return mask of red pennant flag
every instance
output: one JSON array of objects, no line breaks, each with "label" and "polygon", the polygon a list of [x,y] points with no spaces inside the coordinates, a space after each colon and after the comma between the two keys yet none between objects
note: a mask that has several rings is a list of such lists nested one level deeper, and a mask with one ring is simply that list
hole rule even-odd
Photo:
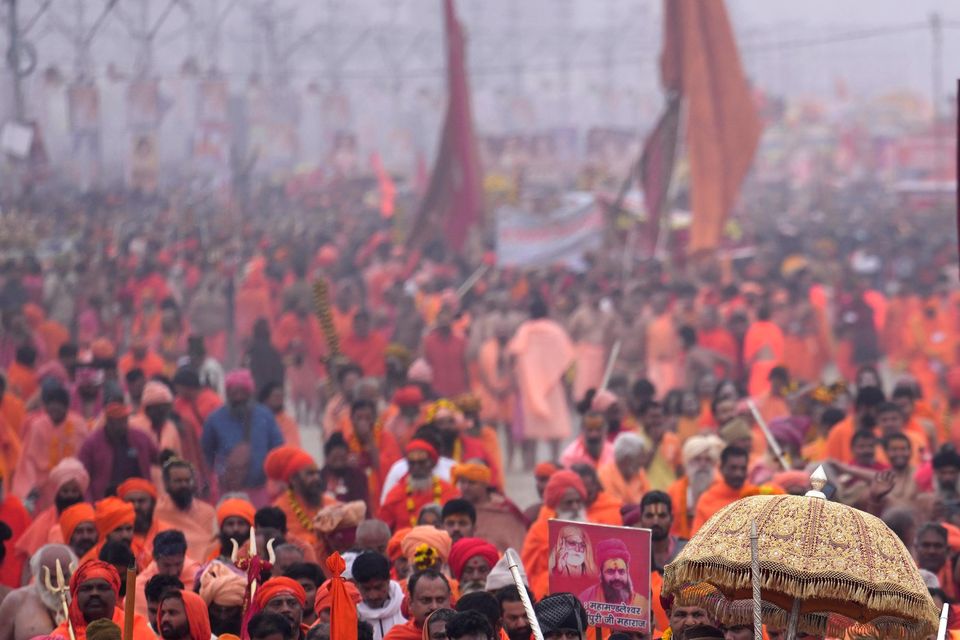
[{"label": "red pennant flag", "polygon": [[665,109],[655,126],[645,141],[639,164],[639,181],[642,186],[647,213],[647,232],[645,236],[649,239],[650,249],[654,249],[659,232],[661,217],[666,206],[669,189],[675,163],[680,114],[680,101],[678,96],[674,95],[669,98]]},{"label": "red pennant flag", "polygon": [[692,253],[717,247],[727,218],[751,163],[762,131],[762,124],[743,70],[724,1],[665,0],[665,37],[662,62],[663,83],[666,88],[679,90],[686,102],[686,140],[690,163],[692,211],[693,217],[688,251]]},{"label": "red pennant flag", "polygon": [[390,175],[384,168],[380,154],[375,151],[371,156],[371,164],[378,181],[379,199],[379,205],[381,216],[385,219],[389,219],[393,217],[395,210],[395,202],[396,190],[395,185]]},{"label": "red pennant flag", "polygon": [[472,228],[482,223],[483,211],[482,179],[477,145],[474,135],[470,95],[466,71],[464,33],[455,13],[453,0],[443,0],[447,50],[448,104],[439,148],[426,194],[415,217],[408,239],[408,244],[420,246],[440,236],[435,230],[442,231],[442,237],[455,251],[462,248]]}]

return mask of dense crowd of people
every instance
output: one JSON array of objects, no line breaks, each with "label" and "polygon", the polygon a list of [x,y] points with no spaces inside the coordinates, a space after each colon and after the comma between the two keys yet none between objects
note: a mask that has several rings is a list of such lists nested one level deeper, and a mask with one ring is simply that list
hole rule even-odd
[{"label": "dense crowd of people", "polygon": [[[547,535],[550,518],[651,529],[651,629],[616,637],[749,638],[752,629],[723,628],[695,603],[660,596],[663,569],[714,513],[744,496],[806,492],[814,466],[827,467],[829,497],[880,516],[913,554],[935,598],[960,600],[960,437],[953,423],[960,403],[960,296],[955,285],[955,244],[927,230],[944,222],[933,213],[904,218],[889,204],[858,210],[827,228],[822,221],[847,205],[847,192],[825,193],[815,210],[762,222],[747,204],[737,245],[685,263],[640,260],[615,248],[586,257],[586,271],[555,264],[534,270],[502,267],[480,241],[456,253],[439,241],[402,243],[377,210],[352,210],[349,184],[335,197],[309,204],[268,188],[253,194],[249,209],[107,194],[69,201],[46,197],[7,208],[0,220],[0,474],[4,496],[0,508],[0,640],[119,638],[125,598],[135,598],[135,639],[206,640],[212,636],[281,640],[329,638],[339,619],[331,594],[347,589],[359,618],[357,637],[389,640],[531,638],[531,627],[503,554],[516,549],[545,639],[593,637],[586,611],[574,596],[550,593],[550,574],[559,570]],[[251,566],[270,574],[250,596]],[[596,559],[602,564],[622,562],[615,549]],[[135,565],[136,593],[121,579]],[[534,504],[515,504],[510,495],[538,496]],[[603,584],[603,598],[616,603],[618,590]]]}]

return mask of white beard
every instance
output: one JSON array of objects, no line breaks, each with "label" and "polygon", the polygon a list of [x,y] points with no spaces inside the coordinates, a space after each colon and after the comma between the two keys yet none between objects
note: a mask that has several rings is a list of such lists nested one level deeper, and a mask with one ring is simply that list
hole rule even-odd
[{"label": "white beard", "polygon": [[692,503],[695,504],[699,497],[703,493],[710,487],[713,482],[714,476],[714,468],[686,468],[686,472],[689,479],[689,486],[693,499]]},{"label": "white beard", "polygon": [[58,623],[63,622],[63,614],[59,596],[48,591],[40,580],[34,583],[35,592],[40,599],[43,605],[47,608]]},{"label": "white beard", "polygon": [[586,518],[585,511],[581,509],[581,510],[573,512],[557,512],[557,518],[559,519],[580,522],[586,522]]}]

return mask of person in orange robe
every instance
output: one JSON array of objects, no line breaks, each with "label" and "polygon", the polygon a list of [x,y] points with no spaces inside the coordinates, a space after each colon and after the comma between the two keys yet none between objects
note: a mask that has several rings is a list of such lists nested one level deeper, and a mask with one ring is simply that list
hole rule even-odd
[{"label": "person in orange robe", "polygon": [[756,399],[756,406],[761,416],[767,424],[778,418],[791,416],[791,410],[786,400],[790,381],[790,373],[784,366],[776,366],[770,372],[768,377],[769,388]]},{"label": "person in orange robe", "polygon": [[349,459],[351,465],[365,472],[367,476],[369,501],[368,508],[372,517],[377,517],[379,510],[378,496],[382,495],[383,483],[391,467],[402,457],[400,448],[393,434],[385,428],[382,420],[378,419],[376,403],[365,399],[358,399],[353,402],[350,408],[350,421],[344,426],[343,435],[350,450]]},{"label": "person in orange robe", "polygon": [[745,364],[749,369],[748,394],[755,397],[765,393],[769,388],[769,375],[772,369],[779,364],[783,363],[784,353],[784,338],[783,333],[779,326],[771,320],[771,310],[765,305],[759,308],[756,321],[750,326],[744,338],[743,355]]},{"label": "person in orange robe", "polygon": [[187,640],[207,640],[214,637],[211,631],[211,622],[209,616],[208,605],[205,600],[191,590],[184,589],[175,594],[168,593],[163,595],[159,603],[157,614],[157,625],[165,635],[171,633],[163,629],[169,629],[173,623],[168,621],[169,617],[179,615],[181,611],[185,620],[181,623],[183,627],[179,630],[174,628],[173,633],[181,634],[186,630],[186,636],[180,636]]},{"label": "person in orange robe", "polygon": [[587,496],[587,490],[580,475],[571,471],[561,470],[551,475],[543,492],[544,503],[537,518],[528,531],[521,553],[521,558],[529,580],[529,586],[538,600],[549,593],[549,573],[555,560],[551,555],[548,531],[548,521],[555,518],[568,520],[573,519],[584,519],[585,503]]},{"label": "person in orange robe", "polygon": [[654,294],[651,303],[651,308],[654,318],[646,328],[647,379],[652,383],[659,394],[663,395],[680,385],[683,376],[682,357],[683,348],[672,313],[669,310],[669,298],[665,292],[661,291]]},{"label": "person in orange robe", "polygon": [[616,526],[622,526],[623,522],[620,510],[623,505],[622,501],[604,491],[595,468],[588,464],[583,463],[572,465],[571,470],[580,475],[587,492],[585,503],[587,520],[594,523]]},{"label": "person in orange robe", "polygon": [[138,573],[136,580],[136,594],[135,611],[145,617],[148,613],[148,606],[144,591],[147,584],[151,578],[157,575],[173,576],[179,578],[184,585],[193,585],[202,566],[186,556],[186,540],[182,532],[175,530],[164,530],[156,537],[155,544],[150,544],[153,552],[152,559]]},{"label": "person in orange robe", "polygon": [[712,486],[703,493],[698,500],[693,521],[691,525],[691,535],[695,535],[698,530],[711,516],[724,507],[740,499],[744,492],[751,490],[746,484],[748,466],[749,452],[734,446],[728,446],[721,454],[719,471],[721,478],[714,482]]},{"label": "person in orange robe", "polygon": [[360,310],[353,316],[351,332],[341,337],[341,351],[353,362],[359,365],[366,376],[383,377],[386,372],[386,350],[389,344],[387,338],[379,331],[372,331],[370,313],[365,310]]},{"label": "person in orange robe", "polygon": [[31,345],[27,344],[16,348],[15,359],[8,368],[6,375],[8,389],[22,400],[26,401],[33,397],[39,387],[39,381],[35,367],[37,356],[37,350]]},{"label": "person in orange robe", "polygon": [[473,391],[480,401],[482,419],[497,425],[507,425],[512,422],[517,399],[512,380],[507,346],[512,332],[510,324],[501,320],[494,328],[494,336],[481,345],[474,368],[473,383]]},{"label": "person in orange robe", "polygon": [[282,315],[272,334],[274,346],[281,355],[290,357],[302,349],[306,358],[305,362],[309,365],[309,371],[320,377],[325,377],[326,371],[323,362],[328,355],[327,341],[319,320],[311,311],[305,303],[301,303],[293,310],[287,312]]},{"label": "person in orange robe", "polygon": [[605,493],[625,504],[638,504],[643,496],[649,489],[649,485],[643,465],[644,458],[649,448],[644,438],[636,433],[625,432],[618,435],[614,443],[614,461],[599,465],[597,472],[598,476]]},{"label": "person in orange robe", "polygon": [[414,526],[421,509],[427,504],[436,504],[441,505],[453,498],[459,497],[459,492],[449,483],[434,474],[439,458],[436,448],[430,443],[419,439],[413,439],[404,450],[409,469],[407,475],[391,489],[381,505],[379,519],[383,520],[393,530],[406,526]]},{"label": "person in orange robe", "polygon": [[[701,313],[699,327],[697,331],[697,344],[701,347],[717,353],[725,360],[733,363],[737,363],[739,346],[731,333],[720,324],[719,314],[714,306],[706,306]],[[719,378],[724,376],[724,367],[718,363],[714,369],[714,374]]]},{"label": "person in orange robe", "polygon": [[395,625],[389,630],[382,640],[421,640],[429,636],[430,618],[436,610],[450,608],[452,600],[452,588],[446,577],[435,572],[427,572],[411,578],[408,585],[410,618],[406,623]]},{"label": "person in orange robe", "polygon": [[147,339],[142,335],[137,335],[133,340],[129,351],[119,358],[117,367],[121,377],[125,377],[128,372],[134,368],[140,368],[148,380],[165,373],[167,365],[161,356],[149,348]]},{"label": "person in orange robe", "polygon": [[681,454],[683,465],[684,475],[669,486],[667,492],[673,504],[673,519],[671,534],[688,540],[691,535],[691,525],[700,496],[712,485],[717,478],[716,472],[721,451],[724,447],[723,441],[712,433],[690,437],[683,445]]},{"label": "person in orange robe", "polygon": [[876,387],[865,387],[857,392],[854,408],[854,415],[848,416],[840,422],[834,425],[827,436],[824,448],[825,457],[847,464],[853,462],[852,449],[852,439],[857,427],[865,418],[876,419],[876,409],[885,402],[885,396],[882,390]]},{"label": "person in orange robe", "polygon": [[301,440],[300,429],[294,417],[285,412],[285,394],[283,385],[278,382],[269,382],[261,390],[258,397],[259,401],[272,411],[286,445],[301,447]]},{"label": "person in orange robe", "polygon": [[[19,498],[6,491],[1,491],[2,501],[0,501],[0,522],[7,526],[11,534],[9,540],[3,543],[6,548],[14,547],[18,542],[31,523],[31,517]],[[24,558],[18,554],[8,552],[0,567],[0,584],[12,588],[18,588],[22,583],[22,575],[24,567]]]},{"label": "person in orange robe", "polygon": [[0,375],[0,417],[22,440],[26,413],[24,400],[20,399],[13,393],[8,393],[5,376]]},{"label": "person in orange robe", "polygon": [[84,466],[75,458],[66,458],[51,470],[49,478],[35,505],[39,510],[35,509],[36,517],[20,538],[14,545],[14,552],[20,557],[22,562],[27,562],[43,545],[63,541],[59,531],[59,520],[62,513],[67,507],[82,501],[89,484],[89,477]]},{"label": "person in orange robe", "polygon": [[53,387],[44,390],[42,394],[43,410],[30,414],[25,422],[22,455],[15,471],[11,490],[13,494],[23,499],[38,488],[44,486],[47,481],[50,470],[66,457],[76,456],[89,432],[89,427],[85,420],[77,414],[68,411],[70,401],[68,392],[61,387]]},{"label": "person in orange robe", "polygon": [[135,516],[133,538],[131,546],[137,561],[137,565],[141,570],[148,565],[153,557],[153,542],[158,532],[170,529],[168,525],[159,521],[155,516],[158,494],[156,486],[151,482],[142,478],[131,478],[118,485],[116,493],[117,497],[134,506]]},{"label": "person in orange robe", "polygon": [[80,559],[81,563],[98,558],[103,546],[108,542],[121,542],[130,547],[136,557],[136,551],[133,547],[134,526],[136,518],[136,512],[132,504],[124,501],[114,496],[110,496],[94,503],[95,523],[98,535],[98,543]]},{"label": "person in orange robe", "polygon": [[[496,429],[481,421],[482,405],[479,396],[468,393],[455,398],[454,402],[457,408],[462,414],[466,425],[463,429],[463,435],[480,443],[485,454],[483,458],[492,472],[492,486],[502,493],[504,489],[504,474],[499,437]],[[462,453],[460,463],[465,459],[467,451]]]},{"label": "person in orange robe", "polygon": [[560,442],[570,437],[572,430],[566,396],[562,382],[565,373],[574,360],[575,353],[571,340],[562,326],[547,317],[548,311],[545,303],[538,299],[531,304],[531,319],[521,324],[507,348],[508,352],[514,359],[514,370],[519,390],[525,468],[533,468],[536,442],[546,440],[550,445],[551,459],[559,459]]},{"label": "person in orange robe", "polygon": [[385,429],[394,435],[399,447],[404,448],[411,439],[418,424],[422,405],[424,400],[423,392],[415,385],[408,385],[395,390],[391,404],[382,416]]},{"label": "person in orange robe", "polygon": [[328,500],[324,495],[323,485],[318,467],[311,456],[300,448],[288,445],[284,445],[269,452],[264,461],[264,471],[268,479],[274,482],[281,483],[287,488],[272,504],[283,511],[287,518],[287,535],[296,538],[316,549],[320,548],[321,541],[314,530],[313,523],[317,514]]},{"label": "person in orange robe", "polygon": [[[62,638],[66,640],[87,640],[87,626],[95,621],[103,619],[111,620],[122,629],[124,625],[124,611],[119,607],[121,579],[115,568],[108,563],[98,560],[89,560],[82,563],[72,575],[70,581],[70,602],[68,619],[51,632],[51,636]],[[134,613],[133,640],[156,640],[157,636],[152,631],[146,618]],[[82,585],[84,590],[80,591]]]},{"label": "person in orange robe", "polygon": [[213,506],[196,498],[196,481],[194,468],[186,460],[172,459],[167,462],[163,469],[164,492],[159,497],[154,514],[155,518],[173,529],[180,530],[185,534],[188,546],[187,556],[198,563],[206,560],[206,551],[218,530],[216,512]]},{"label": "person in orange robe", "polygon": [[235,306],[235,335],[238,344],[246,344],[252,334],[254,325],[258,319],[263,318],[271,329],[275,319],[272,302],[266,278],[261,269],[253,269],[244,279],[236,295]]}]

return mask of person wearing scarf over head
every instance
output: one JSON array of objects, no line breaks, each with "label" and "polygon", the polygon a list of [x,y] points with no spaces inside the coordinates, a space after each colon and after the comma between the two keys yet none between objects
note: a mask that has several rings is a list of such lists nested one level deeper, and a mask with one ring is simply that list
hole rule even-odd
[{"label": "person wearing scarf over head", "polygon": [[123,482],[117,489],[117,497],[133,505],[135,512],[134,533],[131,547],[137,559],[137,566],[143,568],[149,564],[152,556],[153,542],[158,532],[174,528],[161,522],[155,517],[158,494],[156,487],[153,483],[142,478],[132,478]]},{"label": "person wearing scarf over head", "polygon": [[364,517],[366,512],[366,504],[362,501],[355,501],[344,504],[336,504],[325,507],[317,514],[313,522],[313,527],[318,537],[318,545],[316,549],[318,557],[324,557],[334,553],[344,553],[354,548],[355,544],[357,528]]},{"label": "person wearing scarf over head", "polygon": [[275,577],[268,580],[258,587],[253,602],[253,613],[264,611],[280,615],[287,619],[294,628],[300,631],[299,635],[301,639],[305,636],[307,629],[302,623],[303,608],[306,602],[306,593],[302,586],[294,580],[284,577]]},{"label": "person wearing scarf over head", "polygon": [[316,549],[320,546],[320,540],[314,528],[313,522],[322,508],[335,501],[325,495],[321,475],[317,465],[308,453],[297,447],[284,445],[270,451],[264,462],[264,469],[268,479],[286,485],[283,493],[272,503],[285,514],[287,523],[287,534]]},{"label": "person wearing scarf over head", "polygon": [[243,619],[243,603],[247,588],[246,578],[240,575],[233,569],[217,560],[209,564],[201,576],[199,594],[206,604],[213,633],[218,636],[226,634],[240,635]]},{"label": "person wearing scarf over head", "polygon": [[[411,576],[428,569],[442,570],[449,557],[452,545],[452,540],[448,532],[431,525],[419,525],[408,530],[406,534],[401,541],[401,551],[411,570]],[[455,600],[458,595],[458,588],[455,581],[448,580]],[[404,580],[401,585],[407,585]]]},{"label": "person wearing scarf over head", "polygon": [[544,504],[537,519],[531,526],[523,545],[521,556],[523,564],[530,579],[530,586],[535,595],[542,597],[548,593],[549,569],[548,565],[549,547],[548,520],[554,518],[566,520],[585,521],[585,502],[587,495],[587,490],[580,476],[572,471],[562,470],[553,474],[548,482],[544,491]]},{"label": "person wearing scarf over head", "polygon": [[[40,509],[33,521],[14,546],[15,552],[25,563],[39,549],[46,544],[63,542],[58,520],[68,507],[83,501],[83,497],[89,485],[89,477],[83,465],[75,458],[65,458],[51,470],[49,479],[37,505]],[[45,508],[40,507],[40,503],[50,505]]]},{"label": "person wearing scarf over head", "polygon": [[100,551],[107,542],[120,542],[132,549],[135,515],[135,511],[132,504],[111,496],[96,503],[94,507],[95,519],[95,524],[100,542],[80,558],[82,562],[98,558]]},{"label": "person wearing scarf over head", "polygon": [[157,622],[162,640],[212,640],[211,626],[206,605],[203,599],[194,592],[186,590],[168,591],[160,600],[157,618]]},{"label": "person wearing scarf over head", "polygon": [[[72,626],[76,640],[87,640],[87,625],[99,620],[110,620],[122,628],[124,621],[124,611],[118,607],[121,579],[115,568],[108,563],[98,560],[90,560],[81,563],[71,577],[69,586],[70,592],[69,619],[60,624],[50,635],[70,640],[68,625]],[[146,618],[138,614],[134,614],[133,640],[156,640],[156,636],[150,628]]]},{"label": "person wearing scarf over head", "polygon": [[436,476],[435,471],[439,458],[436,448],[426,440],[414,439],[407,445],[405,454],[409,470],[405,478],[390,490],[381,506],[380,517],[393,530],[407,525],[414,526],[421,508],[429,503],[441,505],[450,499],[460,496],[458,491],[449,483]]},{"label": "person wearing scarf over head", "polygon": [[250,530],[255,520],[255,508],[249,501],[238,497],[225,498],[218,506],[216,513],[219,530],[218,536],[208,549],[206,557],[211,560],[216,559],[228,565],[233,565],[231,558],[233,547],[231,540],[235,540],[239,548],[239,556],[242,558],[247,556],[249,549]]}]

